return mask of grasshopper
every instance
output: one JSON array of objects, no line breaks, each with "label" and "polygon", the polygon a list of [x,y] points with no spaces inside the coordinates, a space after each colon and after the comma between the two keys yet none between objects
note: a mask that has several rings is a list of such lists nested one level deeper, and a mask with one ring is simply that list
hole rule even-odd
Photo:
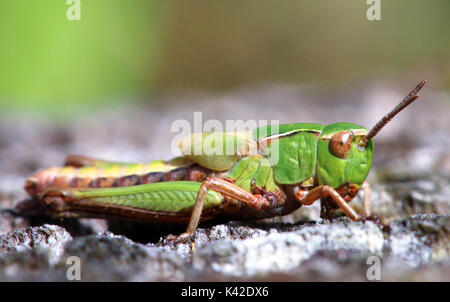
[{"label": "grasshopper", "polygon": [[[339,208],[354,222],[370,216],[370,187],[365,180],[371,167],[374,146],[373,139],[393,117],[419,97],[418,92],[426,84],[425,80],[419,83],[394,109],[387,114],[369,131],[363,127],[352,123],[336,123],[328,125],[301,123],[279,125],[274,133],[267,134],[271,126],[259,127],[246,136],[236,132],[195,133],[182,139],[179,143],[183,156],[167,161],[154,161],[147,164],[114,162],[75,155],[68,156],[63,166],[39,171],[26,180],[25,189],[33,199],[38,199],[52,217],[121,217],[156,222],[173,222],[187,224],[187,231],[175,238],[188,239],[195,231],[200,222],[223,216],[230,220],[250,220],[267,218],[289,214],[303,205],[308,206],[321,199],[321,217],[331,219],[334,211]],[[232,139],[243,147],[238,151],[230,155],[209,154],[190,152],[199,145],[194,138]],[[360,190],[364,192],[363,204],[364,214],[359,214],[348,204]],[[258,153],[251,155],[248,151],[251,146],[257,146]],[[279,150],[276,162],[272,151],[276,144]]]}]

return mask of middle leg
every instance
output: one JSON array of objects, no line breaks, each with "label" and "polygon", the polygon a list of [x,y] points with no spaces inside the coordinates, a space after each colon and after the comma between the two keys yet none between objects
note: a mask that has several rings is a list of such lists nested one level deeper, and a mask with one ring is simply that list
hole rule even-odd
[{"label": "middle leg", "polygon": [[194,233],[198,226],[203,208],[204,201],[209,190],[214,191],[223,195],[244,203],[249,206],[257,210],[263,210],[271,207],[271,203],[265,198],[258,194],[251,194],[238,186],[220,178],[210,177],[204,181],[200,187],[194,206],[188,226],[186,232],[180,235],[181,238],[185,238],[190,236]]}]

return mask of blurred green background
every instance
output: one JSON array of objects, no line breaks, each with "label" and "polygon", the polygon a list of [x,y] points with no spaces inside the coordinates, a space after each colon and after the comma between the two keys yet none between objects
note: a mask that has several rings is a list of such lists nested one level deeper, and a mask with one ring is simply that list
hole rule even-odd
[{"label": "blurred green background", "polygon": [[68,21],[65,14],[69,6],[65,0],[9,0],[0,3],[0,112],[17,111],[70,112],[111,105],[115,102],[152,100],[148,96],[179,89],[222,91],[242,86],[264,83],[316,83],[324,85],[337,85],[362,79],[385,78],[401,79],[414,74],[414,81],[431,76],[435,88],[450,88],[450,0],[381,0],[381,21],[368,21],[366,17],[368,6],[365,0],[338,1],[332,0],[226,0],[179,1],[133,0],[123,1],[81,0],[81,21]]}]

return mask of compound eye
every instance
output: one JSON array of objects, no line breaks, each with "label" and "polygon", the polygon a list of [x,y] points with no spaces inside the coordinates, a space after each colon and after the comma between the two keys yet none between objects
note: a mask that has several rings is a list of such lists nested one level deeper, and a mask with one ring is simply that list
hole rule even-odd
[{"label": "compound eye", "polygon": [[329,145],[329,149],[332,154],[337,157],[343,159],[345,159],[348,155],[350,151],[353,135],[349,132],[339,132],[335,134],[334,134],[331,139]]}]

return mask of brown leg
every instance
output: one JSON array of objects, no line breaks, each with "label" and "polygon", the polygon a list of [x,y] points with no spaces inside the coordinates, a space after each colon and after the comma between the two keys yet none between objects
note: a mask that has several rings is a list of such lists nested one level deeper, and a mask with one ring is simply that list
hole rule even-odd
[{"label": "brown leg", "polygon": [[270,207],[270,202],[259,194],[254,195],[235,185],[220,178],[210,177],[203,182],[199,190],[186,232],[181,234],[177,237],[169,238],[184,241],[190,237],[194,233],[198,226],[206,197],[208,191],[211,190],[232,198],[244,203],[249,206],[257,210],[262,210]]},{"label": "brown leg", "polygon": [[303,205],[310,205],[317,200],[327,197],[331,197],[347,216],[351,219],[355,221],[362,219],[348,204],[332,187],[325,185],[314,188],[314,189],[308,192],[300,190],[296,195],[296,199]]},{"label": "brown leg", "polygon": [[364,181],[362,188],[364,193],[363,202],[364,215],[367,217],[371,215],[371,190],[370,186],[368,182]]}]

